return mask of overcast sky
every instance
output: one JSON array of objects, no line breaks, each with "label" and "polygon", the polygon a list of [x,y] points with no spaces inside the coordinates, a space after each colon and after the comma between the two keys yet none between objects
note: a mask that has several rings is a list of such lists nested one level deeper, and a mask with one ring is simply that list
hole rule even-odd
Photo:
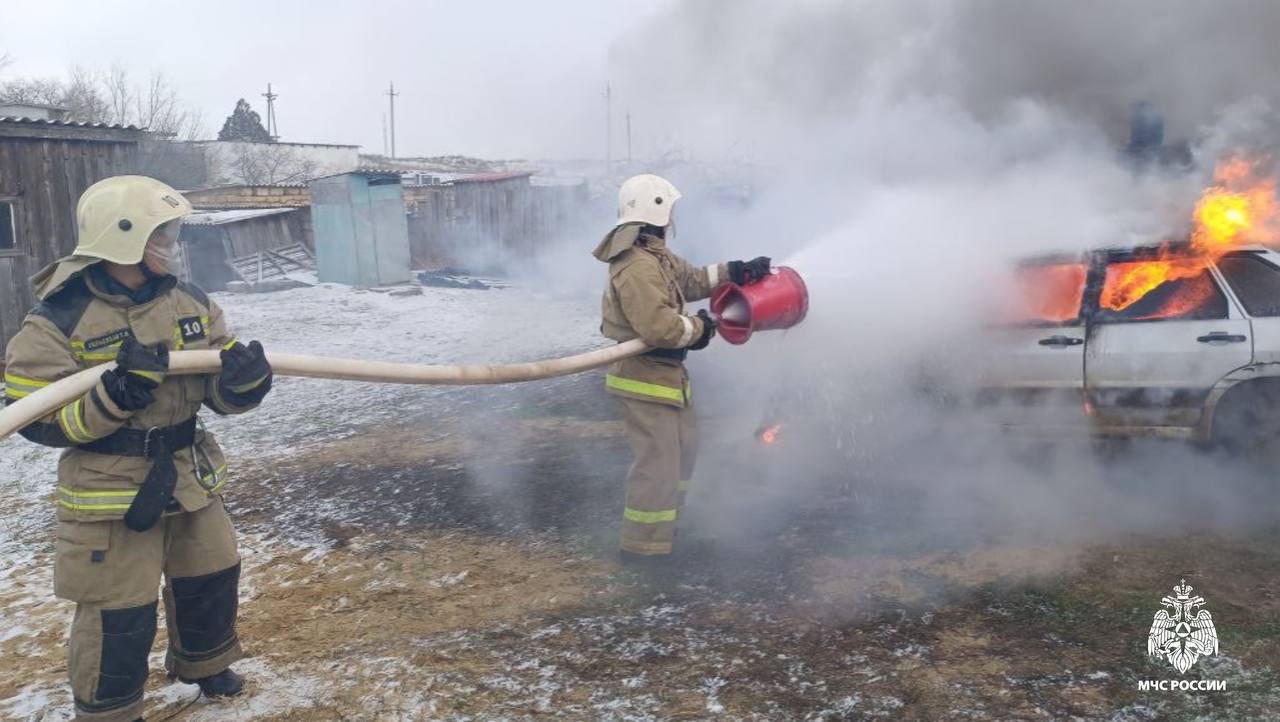
[{"label": "overcast sky", "polygon": [[282,140],[358,144],[368,152],[382,152],[387,83],[394,80],[397,88],[397,150],[399,155],[467,154],[489,158],[603,156],[605,67],[608,50],[616,39],[660,11],[668,3],[615,0],[455,0],[451,2],[390,0],[368,3],[328,0],[223,0],[219,2],[180,2],[153,0],[0,0],[0,51],[15,61],[5,75],[61,75],[72,65],[104,69],[119,61],[141,79],[158,69],[179,83],[184,99],[203,111],[208,129],[215,134],[237,99],[244,96],[265,119],[263,93],[269,80],[278,94],[277,117]]}]

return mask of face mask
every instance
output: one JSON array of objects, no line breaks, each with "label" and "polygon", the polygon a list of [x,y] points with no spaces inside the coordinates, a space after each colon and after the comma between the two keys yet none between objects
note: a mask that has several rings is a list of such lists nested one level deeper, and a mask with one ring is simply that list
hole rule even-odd
[{"label": "face mask", "polygon": [[152,234],[144,250],[143,262],[155,273],[182,276],[184,271],[182,254],[177,242],[181,225],[181,219],[176,219],[161,226]]}]

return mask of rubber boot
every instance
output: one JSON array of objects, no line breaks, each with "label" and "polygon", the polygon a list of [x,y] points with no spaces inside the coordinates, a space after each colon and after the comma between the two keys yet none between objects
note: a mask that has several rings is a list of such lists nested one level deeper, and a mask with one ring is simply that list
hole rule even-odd
[{"label": "rubber boot", "polygon": [[244,689],[244,678],[229,668],[214,675],[194,680],[183,679],[182,681],[189,684],[197,684],[206,697],[233,697],[239,695]]}]

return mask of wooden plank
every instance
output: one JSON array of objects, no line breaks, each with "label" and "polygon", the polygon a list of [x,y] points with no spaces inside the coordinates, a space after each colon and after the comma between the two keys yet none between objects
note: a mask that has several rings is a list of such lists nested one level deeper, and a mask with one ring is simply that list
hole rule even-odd
[{"label": "wooden plank", "polygon": [[277,250],[269,250],[265,251],[281,271],[282,275],[291,272],[305,269],[296,259],[292,258]]},{"label": "wooden plank", "polygon": [[265,257],[266,259],[272,266],[279,276],[283,276],[286,272],[284,268],[279,263],[275,258],[271,251],[264,249],[259,252],[260,257]]}]

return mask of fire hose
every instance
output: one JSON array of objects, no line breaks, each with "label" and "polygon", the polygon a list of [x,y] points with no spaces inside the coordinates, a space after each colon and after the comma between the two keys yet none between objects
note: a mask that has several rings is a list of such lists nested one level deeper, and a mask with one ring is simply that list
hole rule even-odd
[{"label": "fire hose", "polygon": [[[649,351],[653,348],[638,339],[576,355],[521,364],[499,365],[422,365],[268,352],[267,359],[276,375],[384,383],[446,385],[477,385],[517,383],[569,375],[596,368]],[[721,335],[731,344],[744,344],[754,331],[789,328],[804,319],[808,309],[808,291],[801,277],[792,269],[781,265],[764,278],[745,286],[727,283],[716,289],[711,298],[711,311],[718,321]],[[114,367],[114,362],[79,371],[0,409],[0,440],[81,397],[93,387],[105,369]],[[170,375],[216,374],[222,369],[218,350],[198,351],[175,351],[170,354]]]},{"label": "fire hose", "polygon": [[[424,365],[268,352],[267,357],[275,375],[383,383],[441,385],[477,385],[519,383],[569,375],[600,367],[647,352],[652,348],[639,339],[576,355],[527,363],[504,365]],[[0,440],[82,396],[92,388],[104,370],[114,367],[114,361],[77,372],[0,409]],[[218,350],[193,351],[175,351],[170,354],[169,373],[175,375],[216,374],[222,369]]]}]

